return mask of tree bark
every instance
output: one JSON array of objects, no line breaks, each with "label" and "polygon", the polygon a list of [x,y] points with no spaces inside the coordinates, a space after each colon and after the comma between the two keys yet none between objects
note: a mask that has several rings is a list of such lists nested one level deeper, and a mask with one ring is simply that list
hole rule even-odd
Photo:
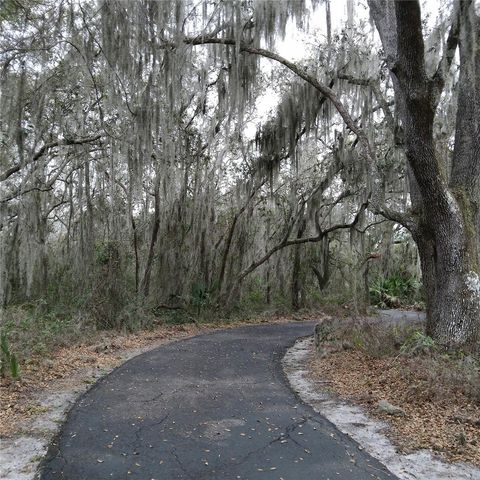
[{"label": "tree bark", "polygon": [[154,218],[151,238],[150,243],[149,251],[146,263],[144,274],[141,285],[141,290],[145,298],[147,298],[149,294],[150,288],[150,280],[154,257],[155,249],[155,245],[157,241],[160,224],[160,180],[158,176],[155,183],[154,200]]},{"label": "tree bark", "polygon": [[[303,283],[301,263],[301,244],[297,244],[294,249],[293,258],[292,281],[291,287],[291,291],[292,297],[291,296],[292,306],[293,310],[298,310],[302,307],[303,297]],[[299,222],[297,233],[297,239],[302,238],[306,227],[306,222],[303,217]]]},{"label": "tree bark", "polygon": [[138,295],[139,289],[139,261],[138,246],[138,242],[136,224],[133,213],[130,207],[130,216],[133,238],[133,243],[135,263],[135,291]]},{"label": "tree bark", "polygon": [[320,291],[324,290],[328,283],[330,278],[330,246],[330,240],[327,236],[322,239],[322,241],[320,244],[320,257],[319,268],[312,264],[311,268],[314,274],[317,279]]}]

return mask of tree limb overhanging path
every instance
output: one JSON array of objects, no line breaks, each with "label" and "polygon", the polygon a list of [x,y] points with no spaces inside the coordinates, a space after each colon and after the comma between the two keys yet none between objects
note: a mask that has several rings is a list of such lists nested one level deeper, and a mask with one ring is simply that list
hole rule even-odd
[{"label": "tree limb overhanging path", "polygon": [[313,322],[298,322],[286,324],[251,326],[219,331],[172,343],[132,359],[99,382],[72,409],[60,434],[50,448],[41,468],[41,480],[66,479],[70,480],[121,479],[169,480],[174,479],[207,479],[362,480],[395,478],[385,467],[362,451],[357,444],[309,407],[301,403],[287,385],[280,363],[285,350],[299,337],[312,333]]}]

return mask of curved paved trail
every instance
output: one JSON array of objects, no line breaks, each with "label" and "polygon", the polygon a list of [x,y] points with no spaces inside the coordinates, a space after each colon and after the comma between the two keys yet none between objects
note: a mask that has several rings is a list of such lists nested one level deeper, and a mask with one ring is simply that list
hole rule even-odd
[{"label": "curved paved trail", "polygon": [[354,480],[395,478],[383,466],[359,449],[357,444],[334,428],[328,421],[300,402],[287,385],[280,364],[284,352],[298,337],[312,334],[313,322],[250,326],[216,332],[169,344],[132,359],[106,377],[83,396],[70,412],[66,423],[42,465],[41,479],[93,480],[120,479],[169,480],[175,479],[312,480],[343,479]]}]

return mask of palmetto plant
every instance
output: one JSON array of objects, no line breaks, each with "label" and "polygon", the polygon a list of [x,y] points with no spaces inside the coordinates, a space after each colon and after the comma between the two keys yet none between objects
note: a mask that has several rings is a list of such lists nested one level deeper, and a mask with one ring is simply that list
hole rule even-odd
[{"label": "palmetto plant", "polygon": [[420,283],[414,276],[392,275],[388,277],[379,277],[374,280],[370,286],[370,297],[373,304],[382,308],[386,308],[398,307],[406,303],[413,303],[421,287]]}]

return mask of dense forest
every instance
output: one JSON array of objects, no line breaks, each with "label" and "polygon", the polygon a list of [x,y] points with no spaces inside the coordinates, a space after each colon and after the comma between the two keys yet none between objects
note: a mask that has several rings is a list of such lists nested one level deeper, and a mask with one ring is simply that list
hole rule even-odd
[{"label": "dense forest", "polygon": [[[7,0],[0,5],[0,302],[2,325],[9,329],[47,323],[50,328],[138,328],[157,318],[189,319],[275,310],[293,310],[330,304],[344,304],[361,315],[371,303],[386,308],[406,303],[426,308],[428,334],[443,345],[463,345],[478,342],[480,315],[479,242],[480,148],[480,24],[478,8],[472,0],[443,2],[427,15],[416,1],[368,0],[368,7],[356,1],[290,0],[135,1]],[[292,35],[303,48],[302,56],[287,46]]]}]

